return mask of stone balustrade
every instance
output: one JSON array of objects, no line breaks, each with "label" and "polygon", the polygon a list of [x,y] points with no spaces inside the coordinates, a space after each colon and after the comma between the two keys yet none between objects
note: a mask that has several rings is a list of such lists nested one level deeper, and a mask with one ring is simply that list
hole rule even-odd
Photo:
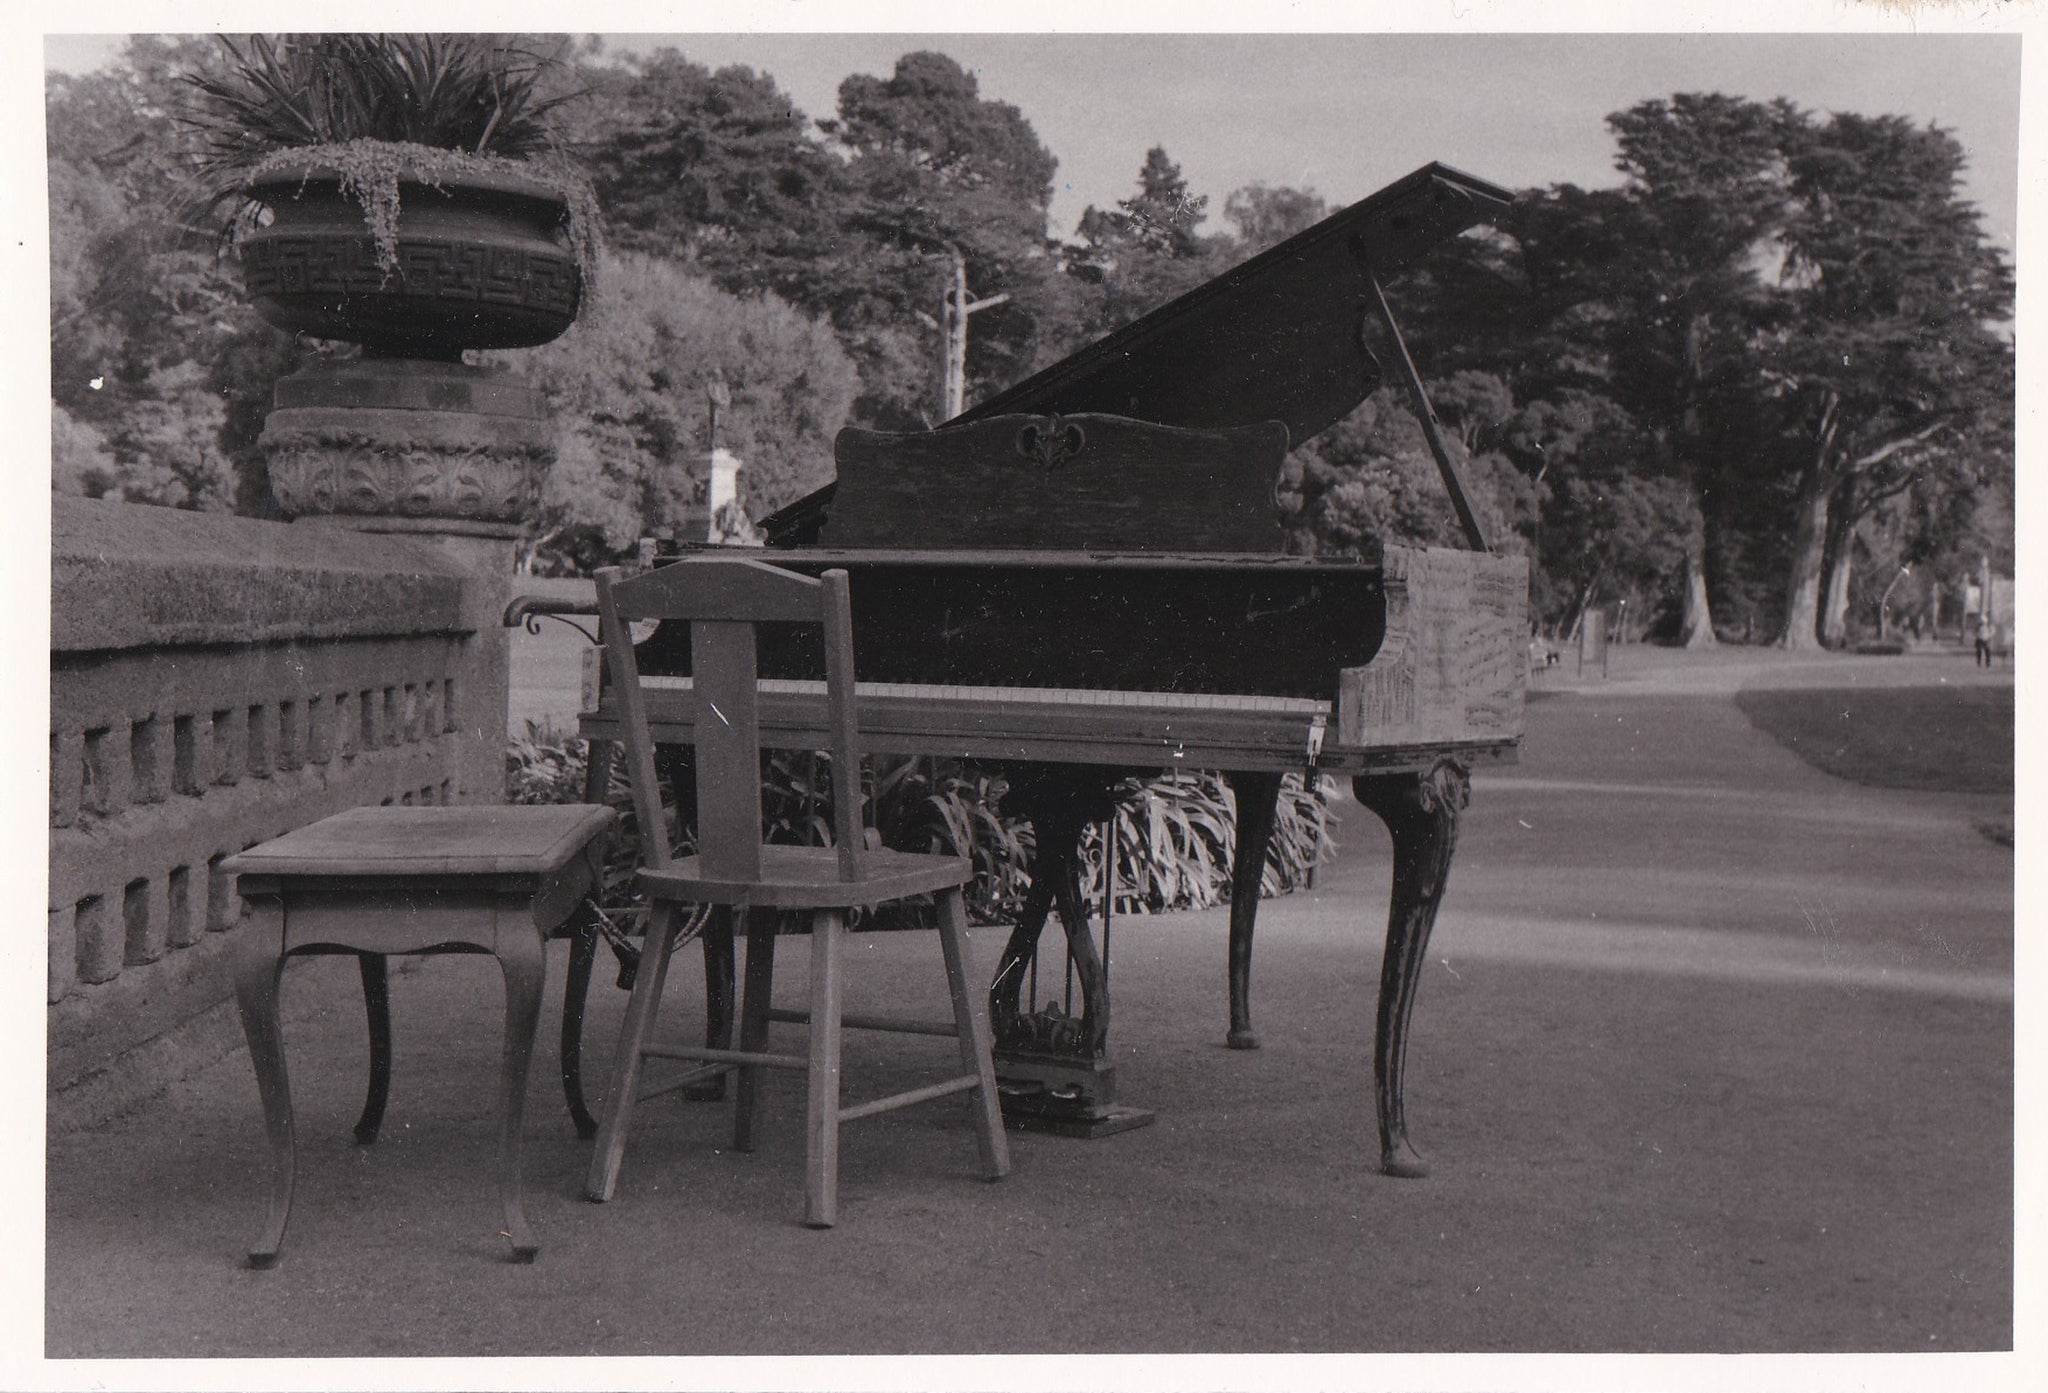
[{"label": "stone balustrade", "polygon": [[502,797],[506,701],[502,577],[465,565],[463,556],[420,536],[372,534],[318,522],[289,524],[80,499],[53,499],[49,889],[49,1084],[54,1093],[111,1072],[149,1074],[136,1052],[193,1049],[190,1025],[208,1016],[218,1049],[234,1047],[224,935],[240,914],[220,861],[246,847],[351,805],[495,801]]}]

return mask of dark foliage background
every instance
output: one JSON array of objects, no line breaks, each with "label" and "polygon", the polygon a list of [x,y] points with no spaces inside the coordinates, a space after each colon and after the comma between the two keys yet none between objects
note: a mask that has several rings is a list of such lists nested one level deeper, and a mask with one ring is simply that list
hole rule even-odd
[{"label": "dark foliage background", "polygon": [[[1885,114],[1821,113],[1716,94],[1680,93],[1610,115],[1619,185],[1527,189],[1501,224],[1445,248],[1393,288],[1409,337],[1493,534],[1532,557],[1532,611],[1543,629],[1564,635],[1595,606],[1672,640],[1843,644],[1865,635],[1887,588],[1896,619],[1932,618],[1934,584],[2013,564],[2013,271],[1958,190],[1966,153],[1946,131]],[[1133,152],[1132,194],[1060,236],[1046,225],[1057,160],[1017,108],[982,97],[973,76],[943,53],[907,52],[888,74],[849,74],[832,113],[804,114],[766,73],[708,68],[675,49],[623,60],[557,38],[511,36],[553,62],[537,90],[562,144],[594,179],[614,250],[606,294],[557,345],[515,356],[559,408],[562,460],[524,558],[535,569],[575,572],[620,556],[702,500],[713,380],[731,393],[716,442],[743,456],[746,503],[758,516],[829,478],[829,439],[843,423],[912,428],[941,418],[940,307],[959,266],[974,297],[1005,298],[973,317],[965,370],[971,403],[1327,213],[1315,191],[1256,182],[1208,206],[1164,148]],[[215,44],[138,37],[117,62],[86,76],[52,76],[46,95],[52,240],[53,486],[66,491],[261,513],[268,505],[255,441],[275,378],[332,346],[292,340],[255,320],[212,226],[184,196],[205,155],[178,117],[193,75],[220,66]],[[1278,494],[1296,548],[1341,553],[1380,537],[1444,540],[1450,518],[1421,436],[1395,394],[1384,390],[1289,460]]]}]

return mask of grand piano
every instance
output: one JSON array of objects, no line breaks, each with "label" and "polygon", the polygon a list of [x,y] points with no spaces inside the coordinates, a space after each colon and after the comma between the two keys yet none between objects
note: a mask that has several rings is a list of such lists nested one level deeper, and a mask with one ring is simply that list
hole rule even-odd
[{"label": "grand piano", "polygon": [[[1111,998],[1079,887],[1079,841],[1125,776],[1171,769],[1221,770],[1234,786],[1239,810],[1229,943],[1229,1045],[1256,1049],[1248,984],[1260,885],[1283,774],[1342,775],[1391,833],[1394,869],[1376,1023],[1374,1069],[1383,1171],[1412,1177],[1427,1170],[1407,1139],[1401,1079],[1414,994],[1476,761],[1513,759],[1522,731],[1527,574],[1524,559],[1491,553],[1384,296],[1384,286],[1432,249],[1504,208],[1508,192],[1440,165],[1429,165],[928,432],[899,435],[847,430],[837,444],[838,480],[762,522],[773,561],[813,574],[836,566],[851,571],[860,722],[865,749],[960,757],[1000,767],[1010,783],[1005,806],[1032,819],[1038,845],[1031,892],[990,991],[1000,1073],[1025,1116],[1082,1135],[1127,1125],[1105,1057]],[[1286,451],[1339,421],[1381,382],[1383,356],[1405,381],[1468,545],[1461,549],[1384,543],[1369,555],[1320,559],[1286,552],[1273,494]],[[763,639],[763,740],[795,748],[823,747],[822,658],[795,636]],[[657,630],[639,645],[642,674],[666,674],[674,690],[649,699],[655,739],[682,751],[692,739],[687,637],[680,625]],[[1083,996],[1080,1016],[1020,1005],[1019,988],[1054,910]],[[714,1036],[729,1026],[731,926],[707,944]],[[615,709],[600,685],[580,723],[593,741],[616,735]]]}]

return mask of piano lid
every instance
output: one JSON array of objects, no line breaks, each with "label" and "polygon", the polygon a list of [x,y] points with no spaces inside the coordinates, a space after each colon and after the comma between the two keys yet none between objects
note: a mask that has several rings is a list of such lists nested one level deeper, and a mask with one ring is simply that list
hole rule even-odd
[{"label": "piano lid", "polygon": [[[1370,276],[1384,282],[1435,247],[1503,211],[1514,197],[1508,190],[1432,162],[946,422],[948,426],[1004,414],[1100,412],[1185,428],[1214,428],[1280,420],[1297,446],[1343,418],[1378,385],[1380,368],[1360,337],[1370,302]],[[771,545],[801,545],[815,541],[834,486],[828,485],[762,520],[761,527]]]},{"label": "piano lid", "polygon": [[1104,412],[1187,428],[1213,428],[1280,419],[1297,446],[1343,418],[1379,384],[1379,369],[1359,336],[1369,302],[1369,275],[1384,282],[1429,251],[1507,207],[1511,193],[1442,165],[1431,163],[954,418],[961,423],[999,414]]}]

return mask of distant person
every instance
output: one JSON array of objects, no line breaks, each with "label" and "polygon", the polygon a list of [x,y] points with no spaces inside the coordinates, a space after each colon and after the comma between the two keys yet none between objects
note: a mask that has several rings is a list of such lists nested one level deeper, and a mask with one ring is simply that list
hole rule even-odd
[{"label": "distant person", "polygon": [[1991,622],[1987,615],[1979,614],[1976,625],[1974,649],[1976,665],[1988,668],[1992,666],[1992,650],[1991,643],[1993,631]]}]

